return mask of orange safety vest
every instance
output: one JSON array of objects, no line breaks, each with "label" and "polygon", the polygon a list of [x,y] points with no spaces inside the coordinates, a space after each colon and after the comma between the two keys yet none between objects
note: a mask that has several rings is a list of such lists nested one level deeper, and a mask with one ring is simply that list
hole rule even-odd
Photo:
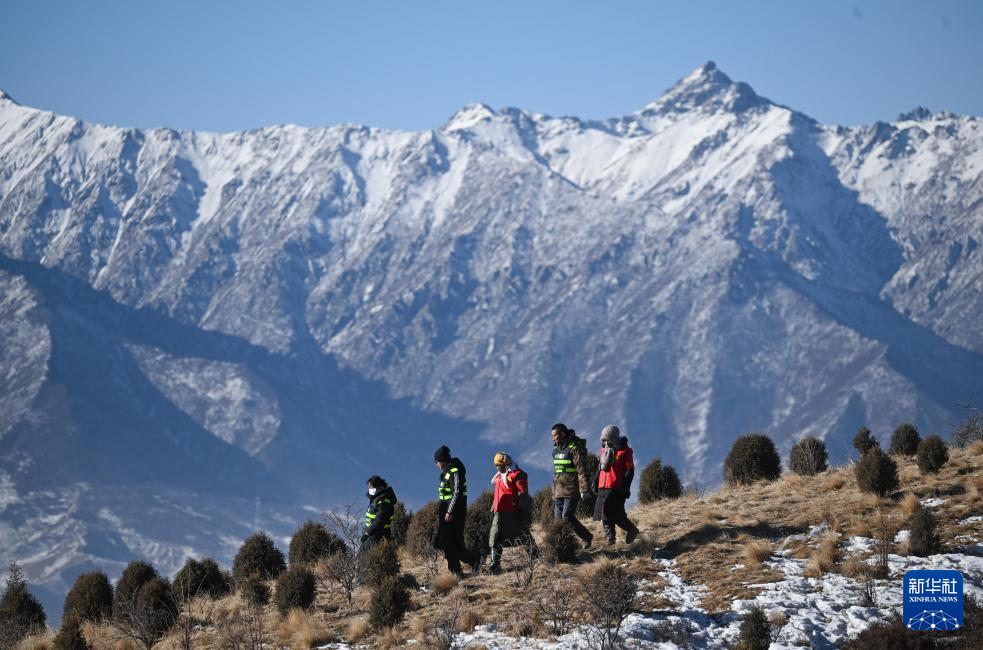
[{"label": "orange safety vest", "polygon": [[599,489],[619,489],[623,487],[626,473],[630,470],[634,470],[633,455],[633,450],[629,447],[614,450],[614,460],[606,470],[602,470],[599,474],[598,485]]},{"label": "orange safety vest", "polygon": [[526,473],[517,468],[508,472],[504,475],[498,472],[494,478],[493,512],[518,512],[518,494],[523,493],[528,493],[528,478]]}]

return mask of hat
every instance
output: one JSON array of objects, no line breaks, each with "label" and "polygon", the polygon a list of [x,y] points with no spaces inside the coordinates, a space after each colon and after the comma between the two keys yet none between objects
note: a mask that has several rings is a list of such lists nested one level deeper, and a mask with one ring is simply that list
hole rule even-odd
[{"label": "hat", "polygon": [[503,452],[497,452],[494,457],[493,464],[496,466],[505,466],[510,465],[514,462],[507,453]]},{"label": "hat", "polygon": [[434,458],[435,462],[451,462],[451,456],[449,448],[445,444],[437,449],[434,453]]},{"label": "hat", "polygon": [[602,441],[613,443],[618,442],[620,435],[620,429],[614,425],[608,425],[602,430],[601,437]]}]

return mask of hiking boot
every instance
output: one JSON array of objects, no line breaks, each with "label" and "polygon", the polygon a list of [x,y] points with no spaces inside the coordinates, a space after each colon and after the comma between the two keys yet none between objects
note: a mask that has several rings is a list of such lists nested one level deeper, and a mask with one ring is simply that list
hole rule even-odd
[{"label": "hiking boot", "polygon": [[631,529],[627,531],[626,536],[626,544],[631,544],[637,537],[639,533],[638,527],[633,525]]},{"label": "hiking boot", "polygon": [[475,558],[471,564],[469,565],[471,570],[472,574],[477,574],[480,572],[483,561],[483,557],[479,556],[475,556]]},{"label": "hiking boot", "polygon": [[502,571],[500,563],[495,563],[491,564],[489,568],[489,572],[494,575],[499,575]]},{"label": "hiking boot", "polygon": [[583,546],[583,550],[587,550],[591,548],[593,539],[593,535],[588,532],[588,537],[582,541]]},{"label": "hiking boot", "polygon": [[613,537],[606,537],[606,542],[608,546],[614,545],[616,543],[616,539]]}]

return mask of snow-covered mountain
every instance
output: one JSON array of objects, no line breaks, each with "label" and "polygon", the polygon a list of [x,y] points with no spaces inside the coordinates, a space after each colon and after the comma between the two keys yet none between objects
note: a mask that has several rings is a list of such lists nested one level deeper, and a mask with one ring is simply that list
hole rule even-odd
[{"label": "snow-covered mountain", "polygon": [[[859,127],[826,126],[757,94],[708,62],[636,114],[598,122],[472,104],[435,131],[407,133],[350,125],[319,129],[284,126],[227,134],[99,126],[21,106],[0,93],[0,452],[0,532],[12,554],[46,567],[55,537],[66,548],[53,575],[104,558],[204,550],[228,557],[219,537],[240,538],[254,522],[257,497],[285,505],[259,508],[294,523],[290,505],[329,505],[353,498],[370,472],[394,476],[398,491],[416,500],[429,497],[430,452],[446,439],[474,466],[493,445],[511,448],[530,466],[546,466],[549,424],[560,419],[593,438],[607,422],[623,424],[641,461],[659,454],[693,480],[713,484],[732,438],[751,429],[769,432],[785,450],[804,433],[826,438],[835,457],[846,457],[849,437],[864,423],[882,435],[904,419],[944,433],[956,401],[983,396],[983,256],[983,133],[980,119],[918,109],[892,122]],[[153,533],[137,505],[130,522],[92,496],[121,492],[129,504],[167,497],[163,507],[205,513],[193,529]],[[116,532],[124,528],[152,540],[136,548]],[[238,522],[217,531],[208,509]],[[55,515],[79,526],[56,534]]]}]

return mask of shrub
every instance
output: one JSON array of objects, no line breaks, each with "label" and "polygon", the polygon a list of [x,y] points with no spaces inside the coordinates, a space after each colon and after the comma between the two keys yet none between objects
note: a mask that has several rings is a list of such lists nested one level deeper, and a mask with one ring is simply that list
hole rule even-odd
[{"label": "shrub", "polygon": [[173,597],[171,584],[165,578],[155,577],[141,586],[136,595],[135,610],[132,615],[128,614],[124,616],[129,624],[140,629],[145,638],[155,636],[159,639],[176,623],[179,612],[177,603]]},{"label": "shrub", "polygon": [[592,572],[581,582],[587,617],[586,633],[589,647],[620,648],[620,629],[625,619],[635,608],[637,601],[637,579],[614,562],[605,562]]},{"label": "shrub", "polygon": [[410,595],[405,585],[394,574],[386,577],[376,586],[369,613],[369,619],[371,626],[377,630],[395,626],[401,622],[410,605]]},{"label": "shrub", "polygon": [[221,570],[216,561],[210,557],[200,560],[189,558],[175,577],[173,584],[174,593],[179,602],[201,595],[211,598],[220,598],[231,592],[230,577]]},{"label": "shrub", "polygon": [[882,496],[896,489],[899,484],[896,463],[890,456],[881,451],[879,447],[870,448],[855,466],[855,474],[858,486],[861,491],[877,494]]},{"label": "shrub", "polygon": [[392,539],[397,546],[403,546],[406,542],[407,534],[412,515],[412,513],[406,509],[402,502],[397,502],[395,506],[391,526],[391,531]]},{"label": "shrub", "polygon": [[544,529],[554,521],[554,514],[553,491],[552,486],[546,486],[536,492],[533,498],[532,512],[533,520],[539,523]]},{"label": "shrub", "polygon": [[795,444],[790,451],[789,464],[790,470],[796,474],[806,476],[812,476],[828,469],[828,452],[824,441],[808,435]]},{"label": "shrub", "polygon": [[974,442],[983,440],[983,411],[973,408],[964,420],[954,427],[952,438],[952,444],[957,447],[966,447]]},{"label": "shrub", "polygon": [[406,534],[406,546],[408,551],[417,558],[424,558],[432,554],[433,542],[437,527],[438,501],[430,501],[412,515]]},{"label": "shrub", "polygon": [[910,536],[908,544],[908,555],[927,556],[939,553],[941,549],[941,543],[936,530],[937,526],[934,516],[928,508],[918,508],[909,519],[908,524],[910,531]]},{"label": "shrub", "polygon": [[486,557],[490,554],[489,539],[492,520],[491,510],[493,498],[492,492],[486,491],[481,494],[469,505],[465,525],[464,533],[465,545],[473,553],[481,557]]},{"label": "shrub", "polygon": [[912,456],[916,454],[921,439],[917,430],[913,424],[909,422],[904,422],[896,428],[892,435],[889,450],[892,455],[897,455]]},{"label": "shrub", "polygon": [[948,462],[949,456],[946,446],[939,436],[933,434],[921,441],[918,446],[917,453],[917,462],[919,469],[923,474],[936,473]]},{"label": "shrub", "polygon": [[[590,500],[586,501],[582,499],[578,501],[576,515],[579,519],[592,520],[594,512],[594,500]],[[589,451],[587,453],[587,476],[592,477],[597,474],[599,465],[599,459],[597,455]]]},{"label": "shrub", "polygon": [[79,574],[65,599],[63,609],[63,619],[67,620],[70,614],[75,614],[80,621],[90,621],[97,622],[110,616],[112,612],[113,600],[113,590],[107,575],[100,571]]},{"label": "shrub", "polygon": [[343,544],[339,538],[327,530],[326,526],[308,519],[291,537],[288,550],[289,563],[291,567],[301,565],[311,565],[341,549]]},{"label": "shrub", "polygon": [[871,433],[870,429],[866,426],[862,426],[852,441],[853,446],[857,451],[861,458],[872,448],[880,448],[879,442]]},{"label": "shrub", "polygon": [[282,615],[286,615],[292,609],[309,609],[314,602],[316,589],[315,576],[306,566],[296,565],[282,573],[276,581],[275,604],[278,610]]},{"label": "shrub", "polygon": [[139,591],[143,586],[152,580],[159,577],[157,571],[148,563],[141,561],[132,561],[124,570],[116,585],[113,603],[113,615],[118,621],[125,611],[132,611],[135,606],[136,598]]},{"label": "shrub", "polygon": [[682,484],[674,467],[670,465],[663,465],[660,458],[655,458],[646,466],[641,475],[639,485],[639,499],[641,503],[646,504],[657,500],[678,498],[682,493]]},{"label": "shrub", "polygon": [[59,631],[53,642],[53,650],[91,650],[82,634],[80,618],[76,611],[69,610],[68,614],[64,615]]},{"label": "shrub", "polygon": [[780,476],[781,470],[780,459],[774,444],[768,436],[761,434],[749,434],[740,437],[735,441],[724,463],[724,477],[727,482],[733,484],[748,484],[761,479],[774,480]]},{"label": "shrub", "polygon": [[841,647],[845,650],[927,650],[937,646],[928,633],[911,630],[906,627],[901,618],[897,616],[889,622],[877,624],[867,628],[856,637],[847,642]]},{"label": "shrub", "polygon": [[269,603],[271,595],[269,586],[266,580],[259,573],[255,573],[236,584],[240,595],[245,602],[253,606],[262,606]]},{"label": "shrub", "polygon": [[261,531],[253,534],[245,540],[236,555],[233,562],[233,577],[235,581],[242,580],[256,573],[267,579],[274,579],[285,570],[286,566],[283,553],[275,547],[273,540],[266,533]]},{"label": "shrub", "polygon": [[45,627],[46,617],[43,607],[37,599],[29,593],[22,571],[16,563],[11,563],[9,569],[10,573],[7,579],[6,587],[0,601],[0,631],[7,640],[14,642],[32,633],[43,631]]},{"label": "shrub", "polygon": [[739,650],[767,650],[771,644],[771,627],[763,610],[756,605],[744,617],[741,624],[738,645]]},{"label": "shrub", "polygon": [[542,552],[544,560],[548,563],[553,565],[563,563],[573,564],[577,562],[580,543],[569,523],[565,521],[552,521],[545,529]]},{"label": "shrub", "polygon": [[396,544],[389,539],[382,539],[367,552],[365,560],[365,584],[374,586],[380,584],[386,577],[399,575],[401,570]]}]

